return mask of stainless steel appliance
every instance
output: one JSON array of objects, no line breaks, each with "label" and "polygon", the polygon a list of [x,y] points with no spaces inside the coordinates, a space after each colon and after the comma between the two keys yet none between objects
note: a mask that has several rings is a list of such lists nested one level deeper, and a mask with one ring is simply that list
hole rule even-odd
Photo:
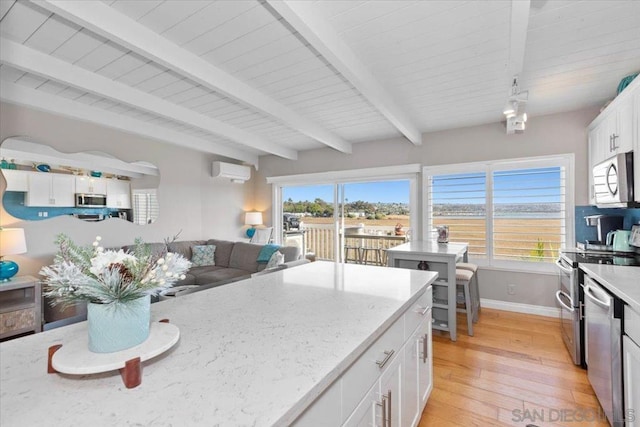
[{"label": "stainless steel appliance", "polygon": [[598,207],[634,207],[638,205],[634,200],[634,191],[633,152],[629,152],[619,154],[600,163],[592,168],[595,202]]},{"label": "stainless steel appliance", "polygon": [[75,193],[75,207],[94,208],[101,208],[106,207],[107,196],[103,194],[95,194],[79,193]]},{"label": "stainless steel appliance", "polygon": [[623,305],[622,301],[612,295],[589,276],[585,276],[584,290],[585,300],[584,306],[585,316],[586,361],[588,368],[587,372],[589,380],[610,424],[615,427],[624,425],[623,412],[621,347]]},{"label": "stainless steel appliance", "polygon": [[585,351],[584,290],[583,292],[584,274],[579,268],[580,264],[602,264],[640,266],[640,255],[636,254],[618,254],[603,252],[591,252],[575,251],[573,252],[562,252],[556,263],[559,275],[559,288],[556,294],[556,299],[560,307],[561,325],[561,331],[564,343],[568,350],[574,363],[586,368]]},{"label": "stainless steel appliance", "polygon": [[556,299],[561,308],[561,332],[563,340],[569,352],[574,364],[584,366],[584,347],[582,337],[583,331],[581,330],[582,312],[582,304],[583,298],[580,297],[581,288],[579,282],[579,271],[577,262],[566,257],[562,256],[555,262],[560,272],[560,288],[556,293]]},{"label": "stainless steel appliance", "polygon": [[591,227],[596,227],[596,240],[594,241],[587,240],[584,244],[586,249],[587,246],[595,250],[612,250],[612,245],[607,243],[609,233],[622,228],[623,226],[624,216],[608,215],[591,215],[585,217],[586,224]]}]

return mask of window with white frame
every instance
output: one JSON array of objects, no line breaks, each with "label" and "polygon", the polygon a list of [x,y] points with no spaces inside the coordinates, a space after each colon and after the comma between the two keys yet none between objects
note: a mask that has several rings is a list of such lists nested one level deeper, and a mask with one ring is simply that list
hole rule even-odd
[{"label": "window with white frame", "polygon": [[436,227],[445,225],[449,227],[450,242],[468,242],[470,257],[482,264],[507,267],[526,266],[530,269],[533,263],[541,264],[550,263],[557,258],[560,248],[573,244],[573,155],[558,156],[429,167],[423,169],[425,198],[425,238],[433,238]]},{"label": "window with white frame", "polygon": [[157,196],[157,189],[132,189],[133,211],[133,223],[141,225],[150,224],[154,222],[159,217],[159,206]]}]

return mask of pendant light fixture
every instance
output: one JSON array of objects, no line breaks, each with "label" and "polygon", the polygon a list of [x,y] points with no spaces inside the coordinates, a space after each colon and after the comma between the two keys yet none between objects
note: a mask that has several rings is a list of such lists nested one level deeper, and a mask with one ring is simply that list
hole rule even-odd
[{"label": "pendant light fixture", "polygon": [[520,91],[518,84],[518,77],[516,74],[513,78],[509,97],[503,110],[503,114],[505,115],[506,121],[507,134],[519,133],[523,133],[525,129],[525,124],[527,120],[527,116],[524,110],[525,105],[528,100],[528,91]]}]

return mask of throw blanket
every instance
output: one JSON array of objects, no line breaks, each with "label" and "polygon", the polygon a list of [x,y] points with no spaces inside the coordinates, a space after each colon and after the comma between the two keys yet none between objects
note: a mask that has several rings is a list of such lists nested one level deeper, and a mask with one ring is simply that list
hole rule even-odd
[{"label": "throw blanket", "polygon": [[259,263],[268,263],[271,257],[280,247],[279,245],[271,244],[267,244],[262,247],[262,248],[258,256],[257,261]]}]

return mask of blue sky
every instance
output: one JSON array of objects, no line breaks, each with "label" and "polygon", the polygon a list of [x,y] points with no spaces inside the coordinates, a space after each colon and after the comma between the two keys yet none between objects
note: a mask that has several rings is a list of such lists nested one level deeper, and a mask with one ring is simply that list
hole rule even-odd
[{"label": "blue sky", "polygon": [[[493,177],[493,190],[494,204],[531,203],[559,203],[561,199],[560,183],[561,179],[561,172],[559,167],[551,167],[549,168],[526,169],[520,173],[512,171],[495,171]],[[432,196],[435,204],[447,203],[476,204],[485,204],[485,181],[484,173],[470,173],[449,175],[434,178]],[[457,191],[452,191],[455,186]],[[525,189],[527,195],[523,194]]]},{"label": "blue sky", "polygon": [[[360,200],[373,203],[379,202],[386,203],[409,203],[409,181],[405,180],[403,181],[389,181],[379,182],[351,183],[345,184],[345,198],[352,202]],[[314,186],[308,186],[286,187],[283,190],[283,200],[287,201],[290,197],[294,202],[307,200],[312,201],[318,198],[330,203],[333,201],[333,185],[318,185]]]}]

